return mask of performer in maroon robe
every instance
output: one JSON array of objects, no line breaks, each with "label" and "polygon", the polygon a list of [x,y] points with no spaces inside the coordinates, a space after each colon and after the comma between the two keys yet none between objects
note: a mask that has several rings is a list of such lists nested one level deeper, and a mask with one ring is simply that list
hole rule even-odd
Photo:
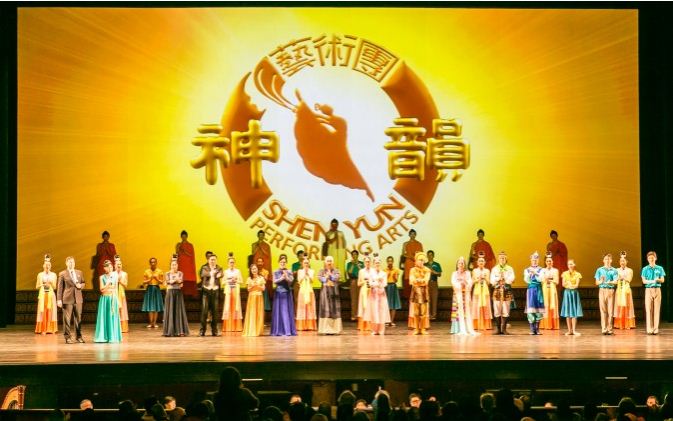
[{"label": "performer in maroon robe", "polygon": [[484,230],[480,229],[477,232],[478,239],[471,246],[469,256],[468,269],[471,270],[477,267],[477,261],[480,254],[482,252],[485,260],[485,267],[490,269],[495,266],[496,262],[494,253],[492,248],[490,244],[484,238],[485,234]]},{"label": "performer in maroon robe", "polygon": [[196,277],[194,245],[187,241],[188,234],[184,229],[181,233],[181,242],[176,244],[176,249],[178,269],[183,275],[182,294],[195,297],[199,294],[196,287],[197,278]]},{"label": "performer in maroon robe", "polygon": [[562,242],[558,240],[558,234],[556,230],[551,230],[550,235],[552,241],[547,244],[546,248],[548,252],[551,252],[552,256],[553,266],[559,270],[559,273],[562,273],[568,270],[567,261],[568,263],[568,251],[566,245]]},{"label": "performer in maroon robe", "polygon": [[94,275],[94,281],[93,283],[94,289],[98,290],[99,286],[99,282],[98,281],[101,276],[106,273],[104,269],[104,265],[105,261],[115,261],[115,257],[117,252],[114,244],[109,242],[110,234],[107,230],[102,233],[102,242],[98,244],[97,243],[96,254],[93,259],[91,268],[95,270]]}]

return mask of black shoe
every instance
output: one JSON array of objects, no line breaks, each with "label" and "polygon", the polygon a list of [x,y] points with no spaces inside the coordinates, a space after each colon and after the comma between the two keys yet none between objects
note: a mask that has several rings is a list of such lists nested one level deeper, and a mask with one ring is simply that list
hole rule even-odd
[{"label": "black shoe", "polygon": [[66,344],[72,344],[73,342],[70,338],[66,338],[65,341]]},{"label": "black shoe", "polygon": [[200,331],[199,334],[199,336],[203,336],[201,337],[205,336],[205,332],[204,331]]},{"label": "black shoe", "polygon": [[217,337],[217,336],[221,336],[221,333],[217,332],[213,332],[212,335],[212,336]]},{"label": "black shoe", "polygon": [[80,343],[84,343],[86,342],[82,339],[84,338],[79,337],[81,338],[77,338],[77,342]]}]

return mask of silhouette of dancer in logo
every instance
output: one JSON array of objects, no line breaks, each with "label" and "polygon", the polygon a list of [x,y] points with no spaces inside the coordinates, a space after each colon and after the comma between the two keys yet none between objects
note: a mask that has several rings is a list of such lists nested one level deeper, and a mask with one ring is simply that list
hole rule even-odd
[{"label": "silhouette of dancer in logo", "polygon": [[332,107],[326,104],[315,104],[315,113],[302,98],[298,90],[294,92],[300,104],[295,105],[284,96],[282,91],[286,80],[266,57],[256,65],[253,78],[254,83],[259,92],[280,106],[294,112],[296,117],[294,129],[298,152],[301,157],[305,167],[310,173],[331,184],[340,185],[353,189],[364,190],[369,198],[374,201],[374,196],[355,164],[351,159],[347,145],[347,123],[344,118],[334,115]]},{"label": "silhouette of dancer in logo", "polygon": [[369,198],[374,201],[374,196],[358,169],[352,160],[347,145],[347,123],[345,119],[334,114],[332,107],[326,104],[315,104],[315,113],[304,101],[298,91],[296,93],[299,103],[294,110],[296,117],[294,129],[298,152],[307,170],[312,174],[331,184],[342,185],[349,188],[364,190]]}]

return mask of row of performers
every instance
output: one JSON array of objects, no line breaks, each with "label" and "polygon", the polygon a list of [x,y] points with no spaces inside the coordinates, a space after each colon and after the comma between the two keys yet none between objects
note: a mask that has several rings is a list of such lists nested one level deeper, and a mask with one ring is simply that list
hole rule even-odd
[{"label": "row of performers", "polygon": [[[316,304],[312,284],[315,274],[307,258],[302,261],[303,267],[296,272],[299,289],[295,307],[292,294],[293,272],[288,269],[286,256],[282,255],[272,277],[275,287],[271,335],[295,335],[297,330],[317,330],[325,334],[341,333],[341,313],[338,287],[341,275],[330,256],[325,259],[325,267],[317,273],[321,284],[319,321],[316,326]],[[485,259],[480,254],[477,266],[472,272],[466,269],[465,260],[460,258],[452,275],[453,297],[451,333],[474,334],[475,330],[490,329],[494,311],[498,333],[507,335],[507,322],[513,303],[511,286],[515,275],[503,251],[497,265],[490,270],[485,267]],[[251,276],[247,279],[248,297],[246,318],[244,324],[239,290],[244,282],[231,254],[228,259],[228,269],[217,266],[217,256],[210,255],[208,263],[201,268],[202,309],[200,335],[205,335],[207,319],[211,319],[211,334],[219,335],[217,319],[221,288],[225,295],[222,327],[224,331],[242,331],[245,336],[262,335],[264,324],[266,278],[256,265],[251,266]],[[536,252],[531,258],[531,266],[524,270],[524,279],[528,286],[526,310],[532,334],[539,334],[541,329],[559,329],[559,315],[566,318],[568,327],[567,335],[579,334],[576,330],[577,318],[583,316],[578,290],[581,277],[572,259],[568,261],[569,270],[560,275],[548,253],[544,268],[538,265],[539,257]],[[381,268],[380,258],[374,254],[373,259],[366,255],[358,274],[359,298],[357,328],[381,335],[394,318],[394,311],[401,308],[397,282],[399,274],[389,256],[386,268]],[[613,315],[618,316],[616,327],[627,328],[636,327],[630,288],[633,272],[627,265],[626,253],[621,253],[619,268],[611,268],[611,254],[604,255],[604,265],[596,271],[595,279],[600,291],[599,295],[603,334],[612,335]],[[165,274],[156,268],[156,258],[150,261],[152,267],[145,272],[145,282],[149,284],[142,310],[158,313],[163,310],[159,284],[166,283],[164,336],[181,336],[190,334],[181,290],[183,274],[177,270],[177,259],[174,255],[170,271]],[[128,318],[120,286],[128,283],[128,276],[121,269],[121,260],[117,258],[114,270],[110,261],[105,263],[105,274],[100,277],[101,294],[94,342],[121,341],[122,318]],[[410,269],[409,327],[417,334],[426,334],[429,327],[429,304],[428,283],[431,273],[424,253],[418,252],[415,257],[415,266]],[[661,266],[656,265],[656,252],[647,254],[649,265],[643,268],[641,274],[646,291],[647,334],[658,334],[660,290],[665,274]],[[44,271],[37,277],[41,285],[39,301],[38,327],[46,325],[55,332],[56,324],[55,312],[47,303],[54,299],[47,278],[55,277],[46,258]],[[63,306],[62,296],[68,296],[68,278],[77,279],[74,269],[74,258],[66,261],[68,269],[60,273],[57,306]],[[560,314],[556,287],[560,278],[565,289]],[[70,338],[69,323],[72,317],[64,306],[64,317],[66,341]],[[79,314],[75,314],[75,322],[79,340]],[[493,301],[489,289],[489,283],[493,289]]]},{"label": "row of performers", "polygon": [[[334,218],[330,224],[330,229],[326,231],[322,254],[333,256],[336,267],[353,286],[357,282],[357,267],[352,265],[363,266],[358,260],[358,252],[348,250],[344,233],[339,230],[339,222]],[[194,245],[188,241],[188,232],[183,230],[180,234],[181,241],[176,244],[175,251],[178,257],[178,268],[183,274],[183,294],[198,296],[196,284],[198,277]],[[399,266],[403,271],[400,275],[404,287],[403,292],[407,293],[409,285],[409,271],[414,264],[415,252],[425,251],[423,244],[418,240],[416,231],[412,228],[408,233],[409,239],[402,244]],[[260,229],[257,233],[257,241],[252,243],[248,264],[254,263],[261,269],[265,269],[269,275],[272,271],[272,262],[271,245],[265,240],[266,233]],[[485,240],[485,232],[480,228],[477,232],[477,239],[470,246],[468,265],[469,270],[476,268],[478,255],[483,255],[487,269],[496,265],[496,257],[490,243]],[[92,259],[92,267],[95,271],[94,279],[98,280],[104,272],[103,264],[107,260],[113,261],[117,253],[115,245],[110,242],[110,233],[105,230],[102,234],[102,241],[96,246],[96,254]],[[552,254],[554,266],[562,272],[567,270],[568,251],[566,245],[558,239],[558,232],[554,230],[549,233],[551,240],[546,246],[546,250]],[[436,284],[431,284],[431,320],[436,317]],[[429,261],[427,265],[432,270],[431,283],[437,280],[435,268],[438,264],[432,259],[431,251],[427,251]],[[298,250],[298,262],[292,265],[294,274],[301,265],[303,250]],[[357,309],[357,299],[356,288],[352,288],[351,308]],[[353,257],[348,263],[347,260],[349,254]],[[267,283],[267,289],[271,286],[270,279]],[[357,316],[352,314],[352,320]]]}]

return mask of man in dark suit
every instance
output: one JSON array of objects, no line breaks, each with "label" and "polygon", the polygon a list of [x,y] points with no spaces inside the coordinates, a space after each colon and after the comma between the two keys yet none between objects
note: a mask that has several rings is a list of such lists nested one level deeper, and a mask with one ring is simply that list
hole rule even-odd
[{"label": "man in dark suit", "polygon": [[58,278],[57,301],[57,305],[62,308],[64,325],[64,334],[66,343],[70,344],[73,343],[71,335],[71,326],[73,323],[76,333],[76,341],[80,343],[84,343],[81,332],[81,317],[83,304],[82,289],[85,283],[82,271],[75,269],[75,261],[73,257],[69,256],[66,260],[67,269],[60,272]]}]

